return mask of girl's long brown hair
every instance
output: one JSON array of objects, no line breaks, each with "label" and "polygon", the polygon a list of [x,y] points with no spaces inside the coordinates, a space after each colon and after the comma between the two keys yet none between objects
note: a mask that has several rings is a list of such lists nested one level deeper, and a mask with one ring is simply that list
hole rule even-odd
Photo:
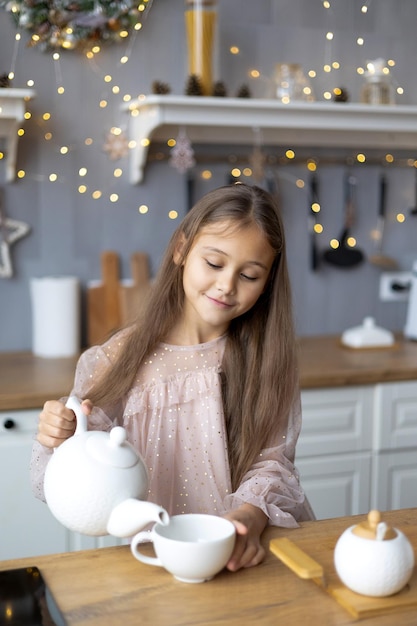
[{"label": "girl's long brown hair", "polygon": [[254,223],[261,229],[276,255],[264,292],[251,310],[231,322],[222,363],[222,384],[224,409],[228,438],[228,449],[233,489],[237,488],[243,477],[263,448],[267,447],[280,434],[284,435],[297,388],[296,352],[291,293],[287,266],[284,229],[279,209],[272,196],[260,188],[239,183],[214,190],[205,195],[186,216],[179,228],[175,231],[167,248],[147,303],[131,331],[115,364],[89,392],[89,396],[94,403],[103,406],[119,402],[133,386],[138,370],[148,355],[168,334],[182,312],[184,300],[182,281],[182,262],[173,262],[174,253],[180,249],[185,260],[197,235],[203,227],[224,221],[235,222],[237,227],[246,227]]}]

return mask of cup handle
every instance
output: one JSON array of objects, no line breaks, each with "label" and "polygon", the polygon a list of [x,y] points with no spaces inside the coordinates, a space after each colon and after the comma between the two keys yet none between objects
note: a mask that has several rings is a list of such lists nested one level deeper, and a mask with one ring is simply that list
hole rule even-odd
[{"label": "cup handle", "polygon": [[141,543],[145,539],[153,543],[153,534],[147,531],[143,531],[136,534],[133,538],[131,542],[131,551],[134,557],[138,560],[146,564],[163,567],[162,563],[159,558],[155,557],[151,557],[144,554],[138,548]]}]

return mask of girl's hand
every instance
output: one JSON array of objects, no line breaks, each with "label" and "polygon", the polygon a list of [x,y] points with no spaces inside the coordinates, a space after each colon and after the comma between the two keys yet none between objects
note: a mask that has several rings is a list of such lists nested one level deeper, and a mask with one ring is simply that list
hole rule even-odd
[{"label": "girl's hand", "polygon": [[255,566],[262,562],[265,556],[265,550],[261,544],[260,540],[262,533],[266,526],[268,519],[261,509],[249,504],[243,504],[237,509],[228,513],[224,517],[232,521],[236,528],[236,541],[233,553],[227,565],[227,569],[231,571],[236,571],[241,568],[245,568]]},{"label": "girl's hand", "polygon": [[[66,408],[62,402],[56,401],[47,401],[44,405],[43,409],[39,417],[37,440],[46,447],[51,448],[56,448],[67,439],[74,434],[76,426],[76,418],[74,412],[70,409]],[[86,415],[89,415],[92,409],[92,403],[88,400],[82,401],[82,408]]]}]

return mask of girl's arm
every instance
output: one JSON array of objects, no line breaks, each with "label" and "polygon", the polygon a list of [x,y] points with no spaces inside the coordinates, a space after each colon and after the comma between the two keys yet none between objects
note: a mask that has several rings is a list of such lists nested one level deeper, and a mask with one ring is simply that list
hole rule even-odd
[{"label": "girl's arm", "polygon": [[307,501],[299,480],[299,475],[294,463],[296,445],[301,427],[301,404],[299,394],[294,403],[293,409],[289,418],[287,430],[276,440],[271,442],[269,447],[261,451],[255,462],[243,478],[241,483],[234,493],[227,495],[224,500],[224,505],[228,513],[239,509],[244,503],[260,509],[265,515],[269,524],[289,528],[298,527],[298,521],[309,519],[314,519],[314,515]]}]

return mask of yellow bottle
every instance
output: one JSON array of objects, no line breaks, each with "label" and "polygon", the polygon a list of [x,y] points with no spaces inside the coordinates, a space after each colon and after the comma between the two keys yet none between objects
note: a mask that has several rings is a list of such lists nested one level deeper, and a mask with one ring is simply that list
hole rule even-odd
[{"label": "yellow bottle", "polygon": [[215,40],[217,17],[217,5],[216,0],[185,0],[186,4],[185,13],[185,21],[187,42],[188,58],[188,71],[189,75],[195,75],[199,78],[202,87],[203,95],[211,95],[213,86],[213,57],[215,44]]}]

